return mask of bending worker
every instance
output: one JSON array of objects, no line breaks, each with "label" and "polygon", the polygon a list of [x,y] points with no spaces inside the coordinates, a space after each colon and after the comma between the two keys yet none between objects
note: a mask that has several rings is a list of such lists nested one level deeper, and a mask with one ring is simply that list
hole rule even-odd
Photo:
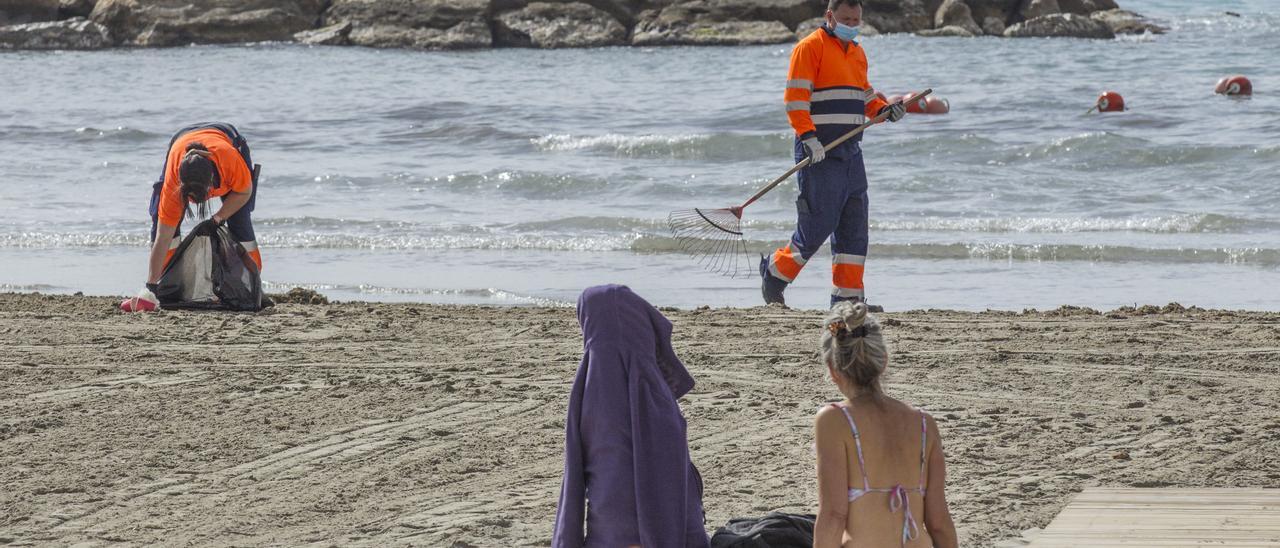
[{"label": "bending worker", "polygon": [[208,199],[221,197],[221,206],[211,217],[215,223],[224,224],[251,256],[260,271],[262,264],[251,220],[255,204],[257,187],[248,143],[230,123],[204,123],[183,128],[175,134],[170,143],[161,180],[154,184],[149,210],[152,220],[150,257],[147,282],[147,289],[153,292],[174,250],[179,244],[179,227],[184,216],[192,217],[191,204],[195,204],[201,218],[208,216]]},{"label": "bending worker", "polygon": [[861,134],[832,149],[825,149],[823,143],[830,143],[887,109],[887,119],[896,122],[906,114],[901,103],[890,104],[877,97],[867,78],[867,60],[863,49],[856,41],[863,14],[862,0],[829,0],[825,25],[800,41],[792,52],[785,96],[786,111],[795,135],[795,156],[797,163],[807,157],[811,163],[798,174],[797,227],[789,243],[761,261],[762,289],[765,304],[784,303],[784,290],[830,236],[833,259],[833,286],[831,305],[841,301],[865,301],[863,278],[865,258],[868,246],[868,187],[860,144]]}]

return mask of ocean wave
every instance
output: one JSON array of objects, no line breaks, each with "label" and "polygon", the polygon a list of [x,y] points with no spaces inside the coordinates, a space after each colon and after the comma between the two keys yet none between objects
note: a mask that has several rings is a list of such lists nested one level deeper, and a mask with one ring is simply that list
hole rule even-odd
[{"label": "ocean wave", "polygon": [[[970,259],[1055,262],[1068,261],[1111,263],[1151,262],[1156,263],[1217,263],[1271,267],[1280,265],[1280,249],[1254,248],[1151,248],[1105,245],[982,243],[921,243],[917,244],[872,244],[868,256],[904,259],[962,260]],[[674,238],[656,237],[641,237],[632,245],[632,251],[652,253],[673,253],[684,251],[684,244]],[[747,254],[767,253],[786,244],[785,240],[768,241],[751,240],[744,243]]]},{"label": "ocean wave", "polygon": [[573,308],[574,303],[552,299],[532,296],[495,288],[455,289],[444,289],[389,287],[366,284],[354,285],[274,282],[264,281],[263,286],[267,292],[286,292],[291,289],[298,287],[332,295],[333,293],[369,296],[384,296],[426,297],[435,300],[459,300],[509,306],[513,305]]},{"label": "ocean wave", "polygon": [[83,142],[105,141],[127,143],[142,143],[169,137],[169,135],[123,126],[111,128],[80,127],[72,129],[26,126],[8,126],[0,128],[0,140],[18,142],[36,142],[46,139],[56,142],[63,143],[69,140]]},{"label": "ocean wave", "polygon": [[527,139],[527,135],[506,130],[485,124],[449,122],[441,124],[434,124],[421,125],[415,124],[404,130],[382,132],[381,137],[385,142],[395,144],[410,144],[427,140],[436,139],[460,143],[493,143],[501,141],[515,141]]},{"label": "ocean wave", "polygon": [[[682,242],[660,230],[658,234],[640,231],[594,235],[518,233],[499,229],[476,228],[471,234],[462,231],[428,234],[266,233],[259,234],[259,243],[264,248],[389,251],[468,250],[595,252],[619,251],[643,253],[675,253],[684,251]],[[926,243],[872,244],[871,255],[885,257],[931,259],[975,259],[1053,261],[1199,263],[1218,263],[1269,266],[1280,266],[1280,249],[1253,247],[1169,248],[1114,245],[990,243],[958,242],[954,243]],[[39,248],[126,246],[146,246],[145,234],[68,234],[29,233],[21,235],[0,236],[0,247]],[[750,253],[766,253],[784,245],[787,241],[781,237],[777,239],[749,239],[743,243]]]},{"label": "ocean wave", "polygon": [[[470,223],[456,222],[449,223],[383,219],[352,219],[303,216],[299,217],[264,217],[256,219],[260,244],[270,247],[306,249],[392,249],[415,250],[446,249],[535,249],[569,251],[661,251],[637,240],[667,237],[671,231],[666,217],[572,216],[552,219],[509,222]],[[1026,217],[958,218],[936,217],[871,221],[872,232],[906,232],[929,233],[966,238],[961,234],[1072,234],[1097,233],[1192,234],[1233,234],[1270,233],[1280,229],[1280,221],[1245,218],[1216,214],[1188,214],[1161,216],[1116,218]],[[121,222],[100,222],[89,224],[62,224],[59,230],[34,230],[26,227],[0,228],[0,248],[87,248],[121,246],[144,246],[148,244],[146,226]],[[763,233],[783,237],[795,227],[790,219],[754,219],[749,216],[741,223],[749,237]]]},{"label": "ocean wave", "polygon": [[1021,146],[997,155],[998,164],[1019,163],[1025,161],[1048,161],[1052,163],[1071,163],[1076,169],[1097,170],[1112,170],[1118,167],[1129,168],[1143,168],[1225,162],[1241,157],[1260,156],[1267,158],[1280,154],[1280,146],[1259,147],[1247,145],[1231,146],[1160,144],[1144,139],[1103,131],[1085,133],[1053,140],[1047,143]]},{"label": "ocean wave", "polygon": [[610,183],[608,179],[575,175],[519,171],[498,171],[486,173],[464,173],[407,181],[410,186],[420,184],[426,187],[459,192],[491,192],[533,199],[558,199],[579,196],[583,194],[598,193],[610,188]]},{"label": "ocean wave", "polygon": [[1162,234],[1171,233],[1238,233],[1254,231],[1280,229],[1280,221],[1269,221],[1214,214],[1185,214],[1164,216],[1117,218],[1066,218],[1044,217],[968,218],[936,218],[878,221],[871,222],[871,230],[904,231],[934,231],[1000,233],[1004,232],[1025,233],[1133,232]]},{"label": "ocean wave", "polygon": [[649,135],[630,135],[610,134],[591,136],[581,136],[566,134],[551,134],[530,140],[536,149],[546,152],[561,152],[584,151],[628,158],[660,158],[693,159],[725,161],[732,160],[753,160],[765,156],[777,156],[786,157],[792,146],[792,138],[786,134],[723,134]]},{"label": "ocean wave", "polygon": [[82,140],[99,140],[103,139],[126,142],[145,142],[167,136],[138,129],[120,126],[115,128],[103,129],[88,127],[81,127],[74,130],[77,139]]}]

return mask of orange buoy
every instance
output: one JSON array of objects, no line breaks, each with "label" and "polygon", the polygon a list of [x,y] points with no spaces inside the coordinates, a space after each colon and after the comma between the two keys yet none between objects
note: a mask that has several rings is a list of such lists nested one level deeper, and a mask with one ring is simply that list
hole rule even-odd
[{"label": "orange buoy", "polygon": [[1123,98],[1119,93],[1112,91],[1108,91],[1101,94],[1098,98],[1095,108],[1100,112],[1119,112],[1125,110],[1125,103]]},{"label": "orange buoy", "polygon": [[893,101],[889,101],[888,97],[883,93],[876,90],[875,94],[880,100],[891,103]]},{"label": "orange buoy", "polygon": [[924,99],[925,104],[924,112],[928,114],[945,114],[949,113],[949,102],[945,99],[930,96]]},{"label": "orange buoy", "polygon": [[1215,93],[1231,96],[1252,96],[1252,83],[1248,78],[1242,75],[1235,75],[1220,79],[1216,85],[1215,89]]},{"label": "orange buoy", "polygon": [[[907,113],[923,114],[928,113],[928,98],[924,98],[910,103],[905,103],[906,111]],[[901,97],[903,101],[918,94],[918,92],[913,92]]]}]

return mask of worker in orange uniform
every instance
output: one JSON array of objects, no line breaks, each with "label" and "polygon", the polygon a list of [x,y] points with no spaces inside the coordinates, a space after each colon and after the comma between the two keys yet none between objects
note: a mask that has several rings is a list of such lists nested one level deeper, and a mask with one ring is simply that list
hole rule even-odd
[{"label": "worker in orange uniform", "polygon": [[862,0],[829,0],[825,25],[801,40],[792,52],[785,94],[786,112],[796,136],[794,147],[796,162],[809,158],[811,164],[799,171],[798,223],[790,243],[761,261],[762,290],[765,303],[784,303],[784,290],[829,237],[833,258],[833,286],[831,305],[843,300],[865,301],[863,278],[865,259],[868,247],[868,188],[859,135],[830,150],[823,147],[887,109],[887,120],[896,122],[906,114],[902,103],[890,104],[878,97],[868,81],[866,54],[856,41],[863,14]]},{"label": "worker in orange uniform", "polygon": [[260,271],[262,264],[251,219],[256,200],[257,182],[248,144],[235,127],[226,123],[213,122],[194,125],[179,130],[170,141],[161,179],[154,184],[149,210],[152,219],[151,240],[152,244],[145,293],[153,293],[169,259],[179,243],[179,227],[184,216],[192,217],[191,204],[195,204],[202,218],[207,216],[209,198],[221,197],[221,207],[210,217],[215,223],[224,224],[249,254]]}]

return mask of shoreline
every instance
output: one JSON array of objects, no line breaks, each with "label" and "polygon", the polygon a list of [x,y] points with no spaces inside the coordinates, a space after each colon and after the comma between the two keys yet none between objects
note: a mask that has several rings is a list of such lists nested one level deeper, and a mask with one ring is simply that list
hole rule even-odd
[{"label": "shoreline", "polygon": [[[0,293],[0,334],[7,351],[0,361],[0,479],[11,487],[0,495],[0,535],[15,545],[96,541],[288,544],[326,540],[347,545],[425,544],[536,545],[549,541],[561,475],[564,405],[582,350],[574,309],[363,303],[320,305],[282,304],[261,314],[181,313],[130,316],[115,311],[115,298]],[[929,411],[939,421],[948,457],[948,496],[965,546],[999,546],[1047,524],[1075,493],[1087,486],[1280,487],[1280,376],[1280,313],[1187,310],[1117,318],[1067,309],[1038,313],[925,311],[881,314],[892,352],[886,391]],[[709,533],[732,517],[760,515],[770,510],[812,512],[817,504],[809,448],[813,411],[837,395],[814,360],[821,312],[763,308],[670,310],[676,350],[698,383],[681,405],[689,424],[691,454],[705,479]]]},{"label": "shoreline", "polygon": [[[997,308],[973,310],[933,307],[919,307],[902,310],[886,310],[886,314],[920,315],[933,313],[1002,316],[1025,316],[1042,315],[1066,317],[1083,317],[1094,316],[1110,319],[1177,314],[1202,315],[1215,318],[1224,315],[1274,315],[1280,319],[1280,309],[1220,308],[1207,308],[1173,301],[1163,305],[1147,304],[1126,305],[1107,310],[1080,305],[1062,304],[1055,308],[1024,307],[1020,310]],[[387,306],[496,309],[527,309],[548,311],[574,309],[576,302],[533,297],[544,302],[533,302],[466,304],[411,300],[370,300],[333,298],[309,287],[294,287],[290,291],[281,293],[263,292],[277,304],[340,306]],[[104,302],[111,312],[121,300],[128,299],[130,295],[87,294],[82,291],[57,291],[53,288],[31,290],[25,286],[17,289],[0,288],[0,303],[7,297],[24,297],[60,299],[84,299]],[[690,306],[655,306],[661,311],[683,313],[711,311],[728,311],[747,312],[760,309],[802,313],[825,313],[826,308],[780,307],[762,305],[740,306],[716,306],[703,304]],[[215,310],[200,313],[256,314]],[[181,313],[200,312],[191,310],[162,310],[166,313]]]}]

